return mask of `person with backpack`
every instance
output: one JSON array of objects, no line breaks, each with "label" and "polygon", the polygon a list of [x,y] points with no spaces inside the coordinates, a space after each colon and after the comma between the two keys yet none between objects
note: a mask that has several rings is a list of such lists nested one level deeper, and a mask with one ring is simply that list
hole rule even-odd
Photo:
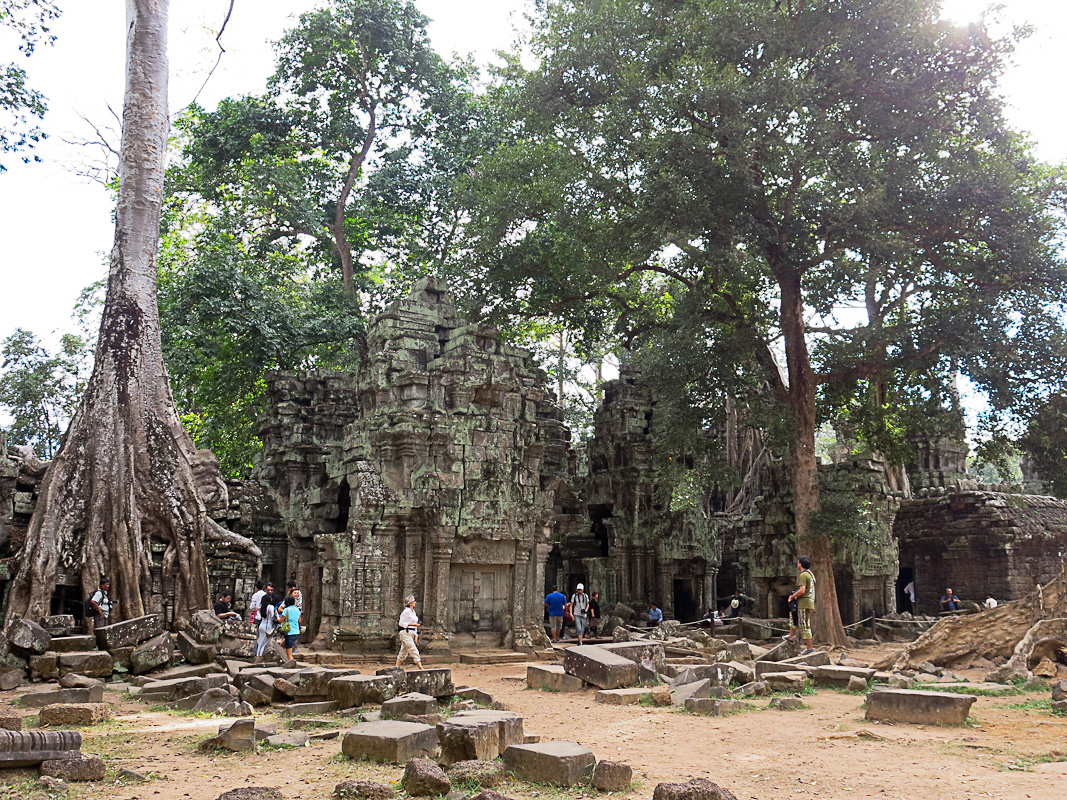
[{"label": "person with backpack", "polygon": [[259,616],[259,621],[257,631],[256,657],[262,656],[274,633],[276,627],[277,605],[281,599],[272,593],[266,594],[261,598],[259,609],[262,613]]},{"label": "person with backpack", "polygon": [[101,578],[98,590],[91,595],[85,602],[84,620],[85,633],[92,636],[96,627],[107,625],[111,609],[116,604],[109,598],[110,580],[106,578]]},{"label": "person with backpack", "polygon": [[589,598],[584,592],[584,584],[578,582],[575,593],[571,598],[570,603],[576,631],[579,646],[583,645],[583,640],[588,622]]},{"label": "person with backpack", "polygon": [[279,624],[277,630],[284,635],[284,646],[288,660],[293,660],[293,650],[300,634],[301,612],[297,607],[295,599],[291,595],[286,597],[280,612],[276,614],[275,619]]},{"label": "person with backpack", "polygon": [[796,602],[796,620],[791,617],[789,635],[782,638],[791,643],[795,641],[798,634],[804,642],[806,649],[799,655],[809,655],[813,653],[813,636],[811,628],[811,620],[815,607],[815,578],[811,570],[811,559],[806,556],[800,556],[797,563],[798,575],[798,587],[786,600],[790,603]]}]

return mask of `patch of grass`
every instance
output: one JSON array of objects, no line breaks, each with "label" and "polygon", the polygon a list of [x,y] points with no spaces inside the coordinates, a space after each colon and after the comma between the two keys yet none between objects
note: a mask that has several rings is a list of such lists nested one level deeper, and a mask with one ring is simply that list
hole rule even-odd
[{"label": "patch of grass", "polygon": [[965,694],[976,696],[1001,697],[1014,696],[1022,695],[1027,693],[1016,687],[1009,687],[1002,690],[988,690],[976,687],[960,686],[951,686],[947,687],[940,684],[919,684],[916,688],[929,691],[937,691],[950,693]]},{"label": "patch of grass", "polygon": [[1005,763],[1001,765],[1001,770],[1012,771],[1030,771],[1032,767],[1038,764],[1049,763],[1055,763],[1067,761],[1067,752],[1059,750],[1052,750],[1047,753],[1033,756],[1021,757]]},{"label": "patch of grass", "polygon": [[1033,697],[1021,702],[1015,703],[997,705],[996,708],[1027,710],[1025,711],[1051,710],[1052,699],[1048,697],[1041,698],[1039,697]]}]

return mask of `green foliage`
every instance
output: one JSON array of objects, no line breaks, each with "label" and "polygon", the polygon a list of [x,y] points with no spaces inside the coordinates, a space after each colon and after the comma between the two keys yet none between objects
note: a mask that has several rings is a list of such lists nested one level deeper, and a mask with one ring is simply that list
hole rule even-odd
[{"label": "green foliage", "polygon": [[1028,458],[1029,464],[1053,494],[1060,498],[1067,498],[1067,423],[1067,395],[1055,394],[1036,410],[1019,442],[1020,447]]},{"label": "green foliage", "polygon": [[[48,108],[43,94],[27,85],[27,72],[13,61],[8,63],[0,63],[0,146],[0,152],[7,153],[30,149],[45,136],[40,129],[31,123],[31,119],[41,119]],[[39,44],[51,44],[54,40],[48,24],[59,16],[59,10],[51,0],[0,0],[0,27],[12,30],[20,38],[19,53],[28,58]],[[30,161],[32,157],[24,155],[22,160]],[[0,162],[0,173],[7,168]],[[32,160],[40,161],[39,157],[33,156]]]},{"label": "green foliage", "polygon": [[61,337],[59,351],[52,354],[30,330],[18,329],[4,340],[0,350],[3,371],[0,375],[0,407],[4,408],[12,420],[6,430],[10,443],[31,445],[42,458],[49,459],[57,453],[62,435],[76,410],[89,373],[86,364],[91,352],[82,338],[68,333]]},{"label": "green foliage", "polygon": [[[681,429],[715,413],[718,398],[742,385],[743,408],[773,423],[775,434],[810,437],[819,420],[844,420],[853,435],[899,464],[909,456],[908,439],[945,407],[955,371],[970,377],[998,411],[1024,408],[1060,384],[1067,364],[1063,318],[1062,173],[1035,162],[1029,143],[1006,126],[995,86],[1020,31],[997,39],[981,24],[960,29],[940,19],[938,4],[929,0],[788,4],[765,0],[660,0],[641,4],[601,0],[538,3],[531,46],[536,67],[527,70],[516,56],[507,63],[492,94],[509,134],[481,164],[471,188],[479,204],[470,228],[486,308],[498,319],[544,315],[577,329],[586,322],[662,362]],[[788,381],[778,363],[784,348]]]}]

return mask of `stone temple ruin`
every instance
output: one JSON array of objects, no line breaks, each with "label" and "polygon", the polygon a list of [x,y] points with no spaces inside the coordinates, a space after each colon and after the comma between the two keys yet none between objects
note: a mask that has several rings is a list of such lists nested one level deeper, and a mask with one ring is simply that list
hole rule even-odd
[{"label": "stone temple ruin", "polygon": [[[209,510],[217,521],[255,541],[262,552],[262,575],[279,583],[294,578],[304,591],[309,641],[318,637],[337,650],[391,650],[404,596],[415,595],[424,624],[422,649],[504,648],[526,650],[544,648],[543,596],[556,585],[569,594],[579,582],[602,594],[603,603],[641,615],[652,601],[681,622],[697,619],[722,596],[738,591],[755,599],[752,614],[781,618],[796,575],[790,491],[784,466],[740,433],[733,449],[749,480],[747,490],[727,496],[712,491],[695,506],[678,512],[659,503],[652,457],[658,403],[638,373],[624,366],[618,379],[605,383],[592,437],[582,453],[572,446],[558,406],[530,353],[505,343],[496,329],[460,319],[441,284],[429,278],[370,323],[365,361],[357,371],[274,372],[267,377],[268,403],[259,427],[264,449],[252,480],[223,482],[209,453],[198,463],[198,479]],[[835,542],[835,574],[845,623],[901,611],[936,614],[938,597],[949,584],[966,600],[1021,598],[1056,574],[1067,555],[1067,503],[1044,496],[1017,494],[971,482],[965,472],[965,444],[937,440],[920,444],[918,463],[908,470],[911,490],[894,485],[877,456],[849,455],[819,468],[823,492],[858,510],[859,533]],[[44,466],[0,441],[0,595],[5,599]],[[252,591],[257,565],[250,557],[216,544],[208,559],[212,592],[233,589],[240,608]],[[77,569],[59,575],[52,613],[75,613],[82,597]],[[152,611],[170,619],[166,587],[160,586]],[[913,608],[903,588],[914,580],[917,596]]]}]

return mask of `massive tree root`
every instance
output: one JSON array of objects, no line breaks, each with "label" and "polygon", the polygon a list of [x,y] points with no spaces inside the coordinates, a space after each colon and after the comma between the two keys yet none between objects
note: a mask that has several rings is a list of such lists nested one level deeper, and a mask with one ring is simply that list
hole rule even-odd
[{"label": "massive tree root", "polygon": [[927,661],[939,666],[962,665],[979,658],[991,659],[1010,659],[1011,675],[999,669],[992,677],[1002,678],[1021,677],[1032,666],[1029,662],[1036,644],[1061,630],[1067,636],[1067,564],[1058,577],[1024,598],[1000,604],[996,608],[973,615],[944,618],[899,653],[877,665],[881,669],[903,669],[917,666]]}]

